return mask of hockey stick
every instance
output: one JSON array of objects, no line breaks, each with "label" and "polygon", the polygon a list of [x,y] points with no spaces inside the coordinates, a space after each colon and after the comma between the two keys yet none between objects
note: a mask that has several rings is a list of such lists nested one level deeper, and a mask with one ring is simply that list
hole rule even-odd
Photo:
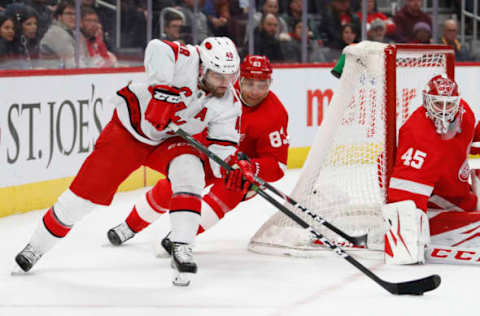
[{"label": "hockey stick", "polygon": [[[415,280],[395,283],[386,281],[380,278],[369,269],[352,257],[341,248],[333,243],[321,234],[315,231],[315,229],[272,197],[258,186],[252,183],[251,189],[255,191],[269,202],[302,227],[314,235],[331,249],[338,255],[346,260],[386,290],[392,294],[399,295],[421,295],[425,292],[431,291],[437,288],[441,284],[441,279],[439,275],[433,275]],[[234,169],[219,157],[190,135],[174,124],[168,125],[173,131],[228,171]]]}]

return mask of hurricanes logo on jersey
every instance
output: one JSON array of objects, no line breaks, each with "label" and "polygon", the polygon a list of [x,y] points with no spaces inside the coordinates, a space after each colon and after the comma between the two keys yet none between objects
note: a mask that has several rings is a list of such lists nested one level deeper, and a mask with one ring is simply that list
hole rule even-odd
[{"label": "hurricanes logo on jersey", "polygon": [[458,179],[463,182],[468,182],[471,171],[467,160],[466,159],[459,170],[458,177]]}]

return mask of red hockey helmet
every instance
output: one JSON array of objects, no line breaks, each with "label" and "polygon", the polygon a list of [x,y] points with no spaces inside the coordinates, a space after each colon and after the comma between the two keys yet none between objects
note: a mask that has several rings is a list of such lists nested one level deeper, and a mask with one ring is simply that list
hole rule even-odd
[{"label": "red hockey helmet", "polygon": [[428,115],[434,122],[438,132],[442,134],[447,132],[449,124],[455,119],[455,117],[459,110],[460,96],[459,98],[458,87],[455,81],[443,75],[436,75],[429,80],[423,92],[424,104]]},{"label": "red hockey helmet", "polygon": [[256,55],[247,55],[244,59],[240,66],[240,76],[246,78],[250,79],[265,80],[271,79],[272,68],[269,60],[266,56]]}]

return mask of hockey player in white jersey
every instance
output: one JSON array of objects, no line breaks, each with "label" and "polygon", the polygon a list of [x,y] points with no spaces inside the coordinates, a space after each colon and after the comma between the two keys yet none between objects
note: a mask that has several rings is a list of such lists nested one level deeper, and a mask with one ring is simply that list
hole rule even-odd
[{"label": "hockey player in white jersey", "polygon": [[[234,43],[226,37],[211,37],[204,40],[200,46],[184,46],[174,42],[151,40],[146,49],[144,62],[147,79],[147,83],[132,83],[118,91],[115,103],[116,108],[112,118],[100,135],[91,154],[86,159],[71,185],[43,217],[26,247],[14,258],[18,265],[25,272],[30,270],[36,262],[71,230],[73,225],[86,215],[97,205],[109,205],[119,185],[132,172],[144,164],[166,175],[171,180],[173,192],[170,215],[174,245],[172,257],[172,266],[181,276],[186,273],[187,279],[174,279],[175,285],[189,285],[188,277],[198,270],[192,256],[192,247],[200,219],[201,194],[205,184],[204,164],[207,158],[169,129],[168,124],[173,123],[191,134],[196,134],[206,129],[212,142],[208,148],[223,158],[233,155],[239,140],[238,121],[241,114],[241,105],[234,96],[232,85],[239,71],[239,58]],[[214,176],[221,177],[219,166],[212,162],[210,166]]]}]

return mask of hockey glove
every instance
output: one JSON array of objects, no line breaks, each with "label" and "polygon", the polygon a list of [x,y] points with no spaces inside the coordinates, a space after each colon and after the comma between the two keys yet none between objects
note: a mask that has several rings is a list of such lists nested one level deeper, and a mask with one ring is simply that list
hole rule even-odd
[{"label": "hockey glove", "polygon": [[[247,192],[250,187],[252,183],[255,183],[254,177],[257,173],[257,169],[255,164],[247,160],[241,160],[235,156],[229,156],[226,161],[231,164],[234,169],[227,172],[223,170],[226,187],[229,190],[234,191],[238,191]],[[237,157],[242,157],[241,152]]]},{"label": "hockey glove", "polygon": [[176,105],[180,100],[179,94],[179,90],[168,86],[156,85],[158,86],[151,86],[148,88],[152,96],[145,113],[145,119],[153,125],[157,130],[161,131],[166,128],[175,114],[176,110]]}]

